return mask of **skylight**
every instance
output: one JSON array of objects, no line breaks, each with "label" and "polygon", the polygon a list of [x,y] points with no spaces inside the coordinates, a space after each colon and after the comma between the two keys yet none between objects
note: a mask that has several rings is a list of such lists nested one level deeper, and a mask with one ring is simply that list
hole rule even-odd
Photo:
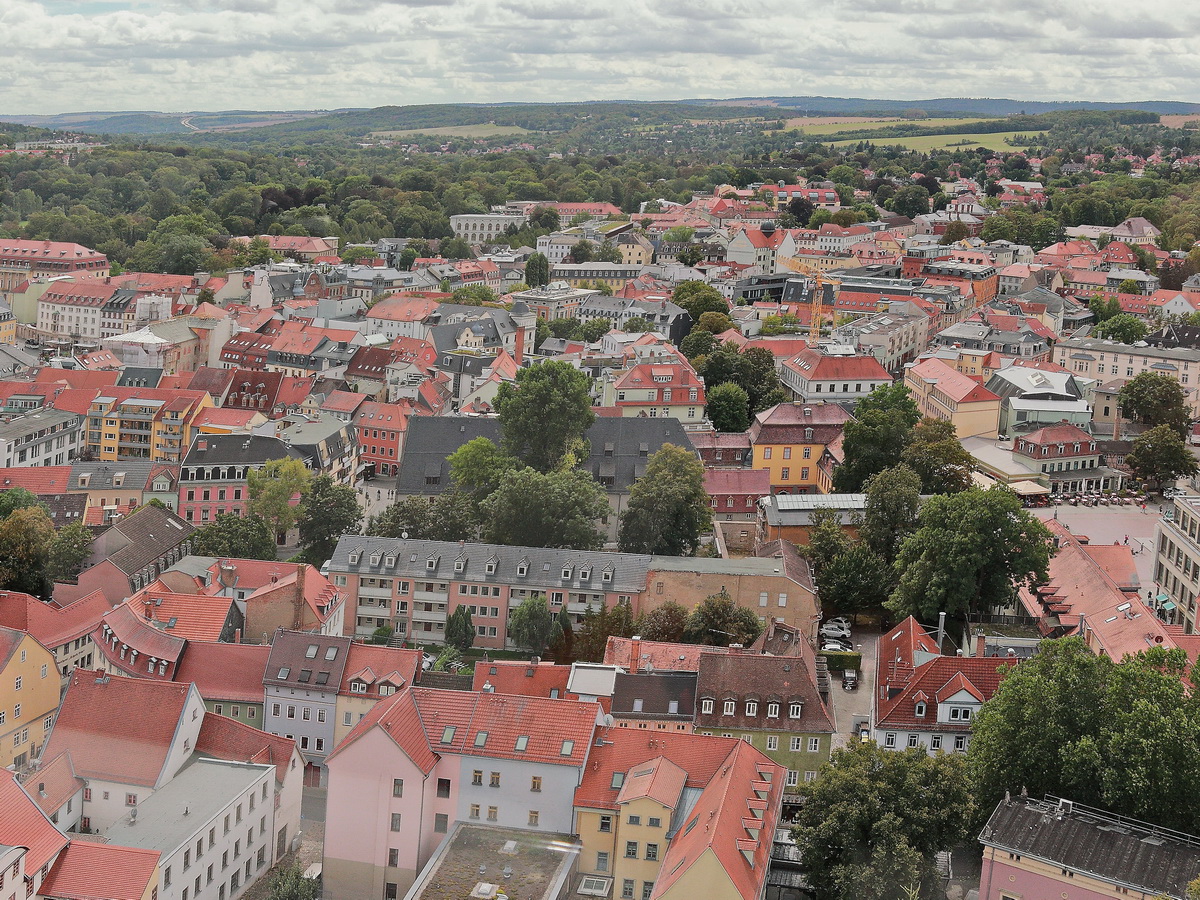
[{"label": "skylight", "polygon": [[527,748],[529,739],[529,735],[521,735],[517,737],[514,750],[524,752]]},{"label": "skylight", "polygon": [[281,667],[278,673],[277,678],[281,679],[285,679],[289,677],[290,673],[290,667]]},{"label": "skylight", "polygon": [[574,744],[574,740],[563,740],[560,755],[566,757],[573,755]]},{"label": "skylight", "polygon": [[448,744],[453,742],[454,736],[456,730],[456,726],[446,726],[443,732],[441,743]]},{"label": "skylight", "polygon": [[316,657],[318,650],[318,644],[310,644],[307,648],[305,653],[305,657],[311,659]]},{"label": "skylight", "polygon": [[328,661],[334,660],[337,654],[338,650],[338,646],[330,646],[326,651],[325,656],[325,660]]},{"label": "skylight", "polygon": [[484,731],[479,731],[474,740],[474,746],[480,748],[485,747],[488,736],[488,732]]}]

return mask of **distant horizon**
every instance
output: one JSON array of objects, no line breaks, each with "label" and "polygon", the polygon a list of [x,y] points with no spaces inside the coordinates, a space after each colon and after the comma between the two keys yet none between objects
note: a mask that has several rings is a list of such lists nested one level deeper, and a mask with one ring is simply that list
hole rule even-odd
[{"label": "distant horizon", "polygon": [[1032,102],[1150,96],[1191,103],[1200,80],[1193,36],[1200,31],[1200,9],[1182,0],[1165,0],[1131,14],[1127,4],[1112,0],[1011,0],[997,8],[937,0],[830,0],[801,16],[788,0],[619,0],[583,8],[545,0],[224,0],[203,4],[174,0],[11,0],[1,17],[8,51],[0,65],[0,90],[9,115],[56,115],[83,110],[134,112],[159,106],[174,110],[303,110],[427,103],[556,102],[569,95],[583,102],[609,97],[649,100],[723,94],[733,98],[796,95],[900,98],[1015,95]]}]

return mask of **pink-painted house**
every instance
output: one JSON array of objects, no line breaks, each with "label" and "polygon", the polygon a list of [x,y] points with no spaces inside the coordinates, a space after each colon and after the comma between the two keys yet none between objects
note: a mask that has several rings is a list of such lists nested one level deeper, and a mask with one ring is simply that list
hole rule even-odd
[{"label": "pink-painted house", "polygon": [[584,772],[600,710],[598,704],[571,700],[409,687],[377,703],[327,758],[328,780],[323,880],[327,896],[394,899],[403,897],[456,822],[477,822],[509,829],[561,834],[573,834],[573,798]]}]

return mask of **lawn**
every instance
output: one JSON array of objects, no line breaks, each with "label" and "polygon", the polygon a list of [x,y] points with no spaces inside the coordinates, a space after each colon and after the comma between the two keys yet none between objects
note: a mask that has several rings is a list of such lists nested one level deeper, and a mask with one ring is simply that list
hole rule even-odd
[{"label": "lawn", "polygon": [[[941,149],[971,149],[982,146],[994,150],[1014,150],[1019,148],[1005,143],[1005,140],[1027,132],[1014,131],[988,134],[959,134],[927,135],[916,137],[882,137],[874,142],[881,146],[890,145],[901,146],[911,150],[924,152]],[[850,146],[858,143],[859,139],[853,140],[832,141],[833,146]]]},{"label": "lawn", "polygon": [[[945,118],[907,119],[896,117],[883,119],[848,121],[848,117],[837,117],[828,121],[802,125],[802,131],[807,135],[833,135],[846,132],[877,129],[901,124],[928,127],[953,126],[994,120],[980,117],[968,118]],[[809,118],[808,122],[815,122]]]},{"label": "lawn", "polygon": [[533,133],[528,130],[518,126],[502,126],[491,123],[483,123],[471,125],[431,127],[405,130],[372,132],[370,136],[384,138],[396,138],[420,135],[471,138],[487,138],[511,135],[519,135]]}]

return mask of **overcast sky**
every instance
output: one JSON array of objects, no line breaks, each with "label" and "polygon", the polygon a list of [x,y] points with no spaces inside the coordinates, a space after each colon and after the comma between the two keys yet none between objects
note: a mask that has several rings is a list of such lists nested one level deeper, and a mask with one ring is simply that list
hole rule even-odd
[{"label": "overcast sky", "polygon": [[959,96],[1052,100],[1200,100],[1200,56],[1193,45],[1200,30],[1200,3],[1184,0],[1135,3],[1124,0],[850,0],[803,3],[790,0],[191,0],[3,0],[0,4],[0,112],[29,114],[85,110],[299,109],[463,101],[542,101],[800,95],[912,99]]}]

